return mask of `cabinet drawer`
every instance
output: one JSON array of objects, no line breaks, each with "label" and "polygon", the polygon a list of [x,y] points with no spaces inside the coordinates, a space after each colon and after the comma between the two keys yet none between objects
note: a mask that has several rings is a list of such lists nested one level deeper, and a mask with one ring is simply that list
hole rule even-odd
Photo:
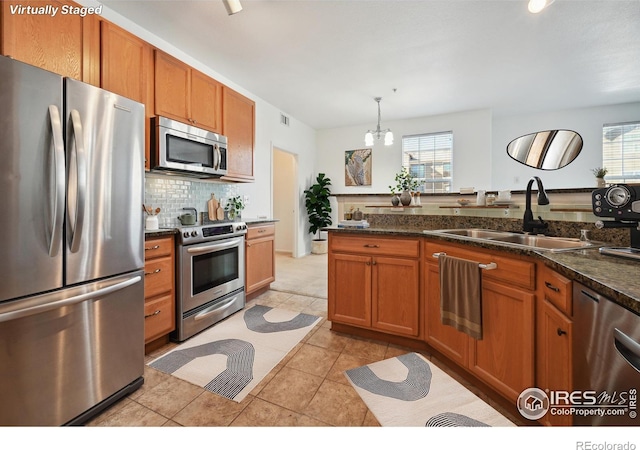
[{"label": "cabinet drawer", "polygon": [[266,224],[265,225],[255,226],[250,226],[247,230],[246,240],[252,239],[259,238],[267,236],[275,235],[275,224]]},{"label": "cabinet drawer", "polygon": [[444,252],[449,256],[475,261],[484,264],[495,263],[497,267],[491,270],[483,270],[483,278],[490,279],[525,288],[531,290],[535,290],[535,263],[493,253],[486,251],[477,251],[450,245],[446,243],[428,242],[425,247],[425,256],[428,262],[438,263],[436,259],[431,256],[437,253]]},{"label": "cabinet drawer", "polygon": [[166,256],[171,254],[173,250],[173,236],[167,236],[169,237],[153,238],[147,239],[144,246],[145,250],[145,259],[149,259],[157,257]]},{"label": "cabinet drawer", "polygon": [[402,239],[371,237],[357,237],[353,235],[348,235],[330,234],[330,241],[331,251],[388,256],[420,257],[420,241],[417,239]]},{"label": "cabinet drawer", "polygon": [[175,315],[174,308],[173,293],[155,298],[145,303],[144,309],[145,321],[145,343],[147,343],[169,333],[175,329]]},{"label": "cabinet drawer", "polygon": [[173,259],[169,256],[167,257],[159,258],[148,261],[146,261],[144,270],[145,278],[145,297],[149,298],[167,291],[173,291]]},{"label": "cabinet drawer", "polygon": [[489,279],[497,280],[507,284],[525,288],[531,290],[535,290],[535,263],[533,262],[516,259],[506,256],[491,254],[490,256],[491,262],[495,262],[498,267],[494,270],[488,270],[483,272],[483,276]]},{"label": "cabinet drawer", "polygon": [[549,268],[545,266],[542,266],[540,272],[540,288],[545,299],[546,299],[560,310],[569,316],[572,316],[572,282],[568,279]]}]

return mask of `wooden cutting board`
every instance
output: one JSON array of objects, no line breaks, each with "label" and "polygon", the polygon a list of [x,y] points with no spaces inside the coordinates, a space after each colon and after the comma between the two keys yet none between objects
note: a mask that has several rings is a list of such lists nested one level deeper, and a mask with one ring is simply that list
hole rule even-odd
[{"label": "wooden cutting board", "polygon": [[219,201],[215,198],[215,194],[211,194],[211,198],[208,202],[208,212],[209,220],[218,220],[217,217],[217,211],[220,207],[219,205]]},{"label": "wooden cutting board", "polygon": [[217,220],[224,220],[224,211],[222,207],[218,205],[217,209],[216,210],[216,216]]}]

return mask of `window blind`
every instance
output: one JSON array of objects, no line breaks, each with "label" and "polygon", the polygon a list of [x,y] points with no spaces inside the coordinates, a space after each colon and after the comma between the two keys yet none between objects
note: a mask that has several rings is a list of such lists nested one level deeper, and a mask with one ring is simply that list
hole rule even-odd
[{"label": "window blind", "polygon": [[407,168],[411,174],[421,182],[421,192],[434,193],[443,193],[450,192],[452,179],[453,131],[407,136],[402,137],[402,147],[403,167]]},{"label": "window blind", "polygon": [[603,125],[603,167],[607,168],[608,172],[606,178],[607,182],[612,183],[635,183],[640,182],[640,122],[633,122],[629,123],[607,124]]}]

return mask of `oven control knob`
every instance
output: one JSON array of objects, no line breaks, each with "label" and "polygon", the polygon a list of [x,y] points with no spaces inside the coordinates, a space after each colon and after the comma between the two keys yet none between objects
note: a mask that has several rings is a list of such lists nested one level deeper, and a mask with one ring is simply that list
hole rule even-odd
[{"label": "oven control knob", "polygon": [[195,230],[191,232],[191,236],[194,237],[196,237],[198,234],[199,233]]},{"label": "oven control knob", "polygon": [[184,232],[183,235],[186,239],[187,238],[189,237],[189,232]]}]

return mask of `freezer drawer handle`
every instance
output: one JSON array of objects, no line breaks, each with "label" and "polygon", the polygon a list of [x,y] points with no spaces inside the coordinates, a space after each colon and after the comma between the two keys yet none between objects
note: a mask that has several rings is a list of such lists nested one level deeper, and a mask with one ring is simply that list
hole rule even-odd
[{"label": "freezer drawer handle", "polygon": [[62,127],[59,110],[56,105],[49,105],[49,114],[52,131],[52,146],[54,181],[55,186],[51,230],[51,240],[49,246],[49,256],[53,257],[58,254],[62,240],[63,222],[64,218],[65,182],[65,159]]},{"label": "freezer drawer handle", "polygon": [[617,328],[614,328],[614,344],[618,352],[624,357],[627,362],[639,372],[640,372],[640,343],[637,342]]},{"label": "freezer drawer handle", "polygon": [[133,285],[141,281],[142,277],[137,275],[124,281],[106,287],[65,299],[40,305],[15,310],[0,314],[0,323],[25,317],[64,307],[84,302],[95,298],[100,297],[116,292]]}]

